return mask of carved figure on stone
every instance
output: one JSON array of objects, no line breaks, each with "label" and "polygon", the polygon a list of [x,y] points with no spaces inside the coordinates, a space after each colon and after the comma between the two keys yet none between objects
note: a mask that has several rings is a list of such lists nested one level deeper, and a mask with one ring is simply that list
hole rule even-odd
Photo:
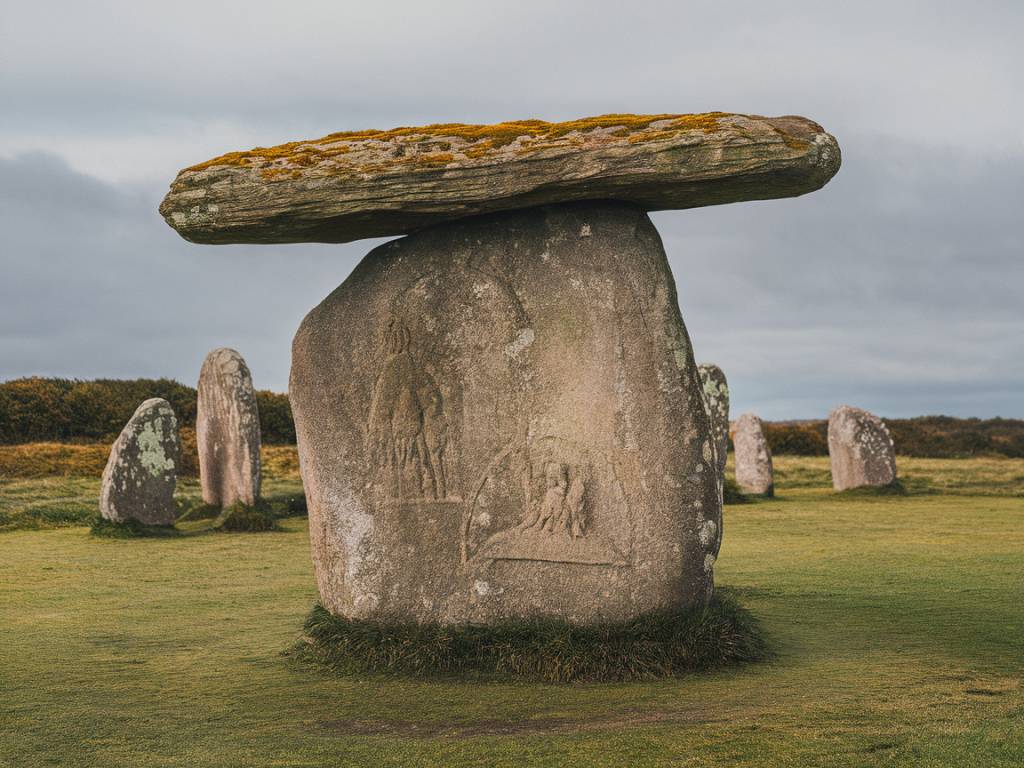
[{"label": "carved figure on stone", "polygon": [[577,473],[570,482],[568,465],[549,460],[545,465],[546,490],[539,506],[529,505],[528,517],[521,526],[522,529],[536,529],[550,533],[564,532],[576,539],[585,534],[586,524],[584,509],[585,485]]},{"label": "carved figure on stone", "polygon": [[385,473],[387,486],[396,499],[422,498],[443,499],[448,496],[444,462],[444,455],[447,438],[447,427],[442,396],[434,381],[419,365],[410,351],[411,333],[401,320],[393,319],[389,322],[384,339],[387,359],[374,387],[368,427],[369,460]]}]

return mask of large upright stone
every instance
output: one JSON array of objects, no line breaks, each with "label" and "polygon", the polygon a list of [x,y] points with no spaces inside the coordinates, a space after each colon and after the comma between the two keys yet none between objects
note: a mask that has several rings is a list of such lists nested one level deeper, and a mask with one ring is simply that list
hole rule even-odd
[{"label": "large upright stone", "polygon": [[747,493],[774,496],[773,468],[771,452],[764,433],[761,419],[753,413],[745,413],[735,421],[732,431],[736,481],[741,490]]},{"label": "large upright stone", "polygon": [[241,355],[233,349],[219,348],[210,352],[202,365],[198,386],[196,433],[203,501],[208,504],[225,507],[239,501],[252,506],[260,496],[261,471],[260,458],[261,436],[258,409],[250,371]]},{"label": "large upright stone", "polygon": [[180,447],[177,421],[169,402],[160,398],[153,398],[142,403],[123,429],[112,447],[101,481],[100,511],[103,518],[120,524],[133,519],[148,525],[173,525],[177,512],[173,497],[175,491]]},{"label": "large upright stone", "polygon": [[845,490],[865,486],[886,486],[896,481],[896,466],[894,444],[888,429],[881,419],[867,411],[845,405],[836,408],[830,414],[828,426],[828,439],[833,485],[836,490]]},{"label": "large upright stone", "polygon": [[290,393],[309,508],[312,551],[321,600],[335,614],[383,619],[487,622],[504,617],[555,616],[580,622],[631,617],[644,612],[704,601],[711,595],[720,506],[713,444],[699,379],[661,240],[644,212],[632,205],[608,202],[544,207],[471,219],[427,230],[375,248],[332,295],[306,316],[294,340]]}]

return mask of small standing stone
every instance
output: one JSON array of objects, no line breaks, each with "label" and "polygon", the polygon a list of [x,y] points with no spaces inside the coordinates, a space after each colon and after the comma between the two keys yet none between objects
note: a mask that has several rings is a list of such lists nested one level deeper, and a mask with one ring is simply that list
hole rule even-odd
[{"label": "small standing stone", "polygon": [[894,445],[889,430],[881,419],[867,411],[846,405],[833,409],[830,415],[828,427],[828,439],[833,485],[836,490],[845,490],[865,486],[884,486],[894,482],[896,478],[896,467]]},{"label": "small standing stone", "polygon": [[709,416],[717,458],[719,474],[724,477],[724,473],[726,464],[729,438],[729,391],[726,378],[722,370],[716,365],[708,363],[702,363],[698,367],[701,380],[705,406]]},{"label": "small standing stone", "polygon": [[738,418],[733,426],[733,436],[736,482],[744,492],[769,496],[774,496],[773,471],[771,452],[764,433],[761,419],[752,413],[745,413]]},{"label": "small standing stone", "polygon": [[102,517],[115,523],[123,523],[131,519],[150,525],[173,525],[177,511],[173,500],[180,449],[177,420],[169,403],[162,398],[153,398],[142,403],[123,429],[112,447],[109,459],[102,476],[100,510]]},{"label": "small standing stone", "polygon": [[203,502],[207,504],[226,507],[240,501],[252,507],[260,496],[261,472],[260,457],[261,437],[258,410],[250,371],[241,355],[233,349],[219,348],[210,352],[203,363],[199,379],[196,430]]},{"label": "small standing stone", "polygon": [[[724,499],[724,485],[729,437],[729,392],[726,378],[722,370],[716,364],[704,363],[698,366],[702,389],[704,406],[709,418],[709,423],[715,455],[719,497],[721,503]],[[723,532],[723,522],[720,515],[716,522],[716,534],[713,552],[717,557],[720,548]]]}]

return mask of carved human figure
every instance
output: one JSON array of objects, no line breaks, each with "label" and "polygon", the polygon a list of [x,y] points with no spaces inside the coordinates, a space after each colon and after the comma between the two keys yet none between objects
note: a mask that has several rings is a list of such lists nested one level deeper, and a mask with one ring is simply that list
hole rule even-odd
[{"label": "carved human figure", "polygon": [[577,475],[571,481],[565,503],[567,522],[567,529],[574,539],[584,535],[586,528],[586,522],[584,510],[585,494],[585,486],[581,478]]},{"label": "carved human figure", "polygon": [[539,525],[541,529],[553,532],[560,525],[563,514],[563,506],[568,487],[568,469],[566,465],[555,462],[547,462],[545,467],[546,491],[542,504]]},{"label": "carved human figure", "polygon": [[384,341],[388,358],[374,386],[368,426],[368,447],[371,463],[387,471],[399,498],[420,497],[443,499],[447,497],[446,479],[443,464],[443,455],[446,443],[447,427],[441,394],[431,377],[419,368],[410,351],[410,331],[400,320],[392,319],[386,331]]},{"label": "carved human figure", "polygon": [[550,461],[545,464],[545,493],[540,505],[527,511],[527,516],[520,527],[524,529],[536,529],[550,533],[565,532],[577,539],[585,533],[586,523],[584,511],[585,495],[585,486],[581,478],[577,475],[570,481],[568,464]]}]

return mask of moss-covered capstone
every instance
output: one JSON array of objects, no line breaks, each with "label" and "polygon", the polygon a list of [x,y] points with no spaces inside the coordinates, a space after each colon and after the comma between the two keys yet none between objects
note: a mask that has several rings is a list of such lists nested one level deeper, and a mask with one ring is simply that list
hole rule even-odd
[{"label": "moss-covered capstone", "polygon": [[765,117],[715,112],[702,114],[608,115],[559,123],[529,120],[487,125],[448,124],[336,133],[319,138],[222,155],[179,172],[160,209],[167,222],[189,241],[209,243],[345,242],[367,237],[405,234],[427,226],[469,216],[553,203],[603,199],[630,202],[646,210],[688,208],[747,200],[796,196],[822,187],[840,167],[840,151],[835,139],[814,122],[800,117]]}]

